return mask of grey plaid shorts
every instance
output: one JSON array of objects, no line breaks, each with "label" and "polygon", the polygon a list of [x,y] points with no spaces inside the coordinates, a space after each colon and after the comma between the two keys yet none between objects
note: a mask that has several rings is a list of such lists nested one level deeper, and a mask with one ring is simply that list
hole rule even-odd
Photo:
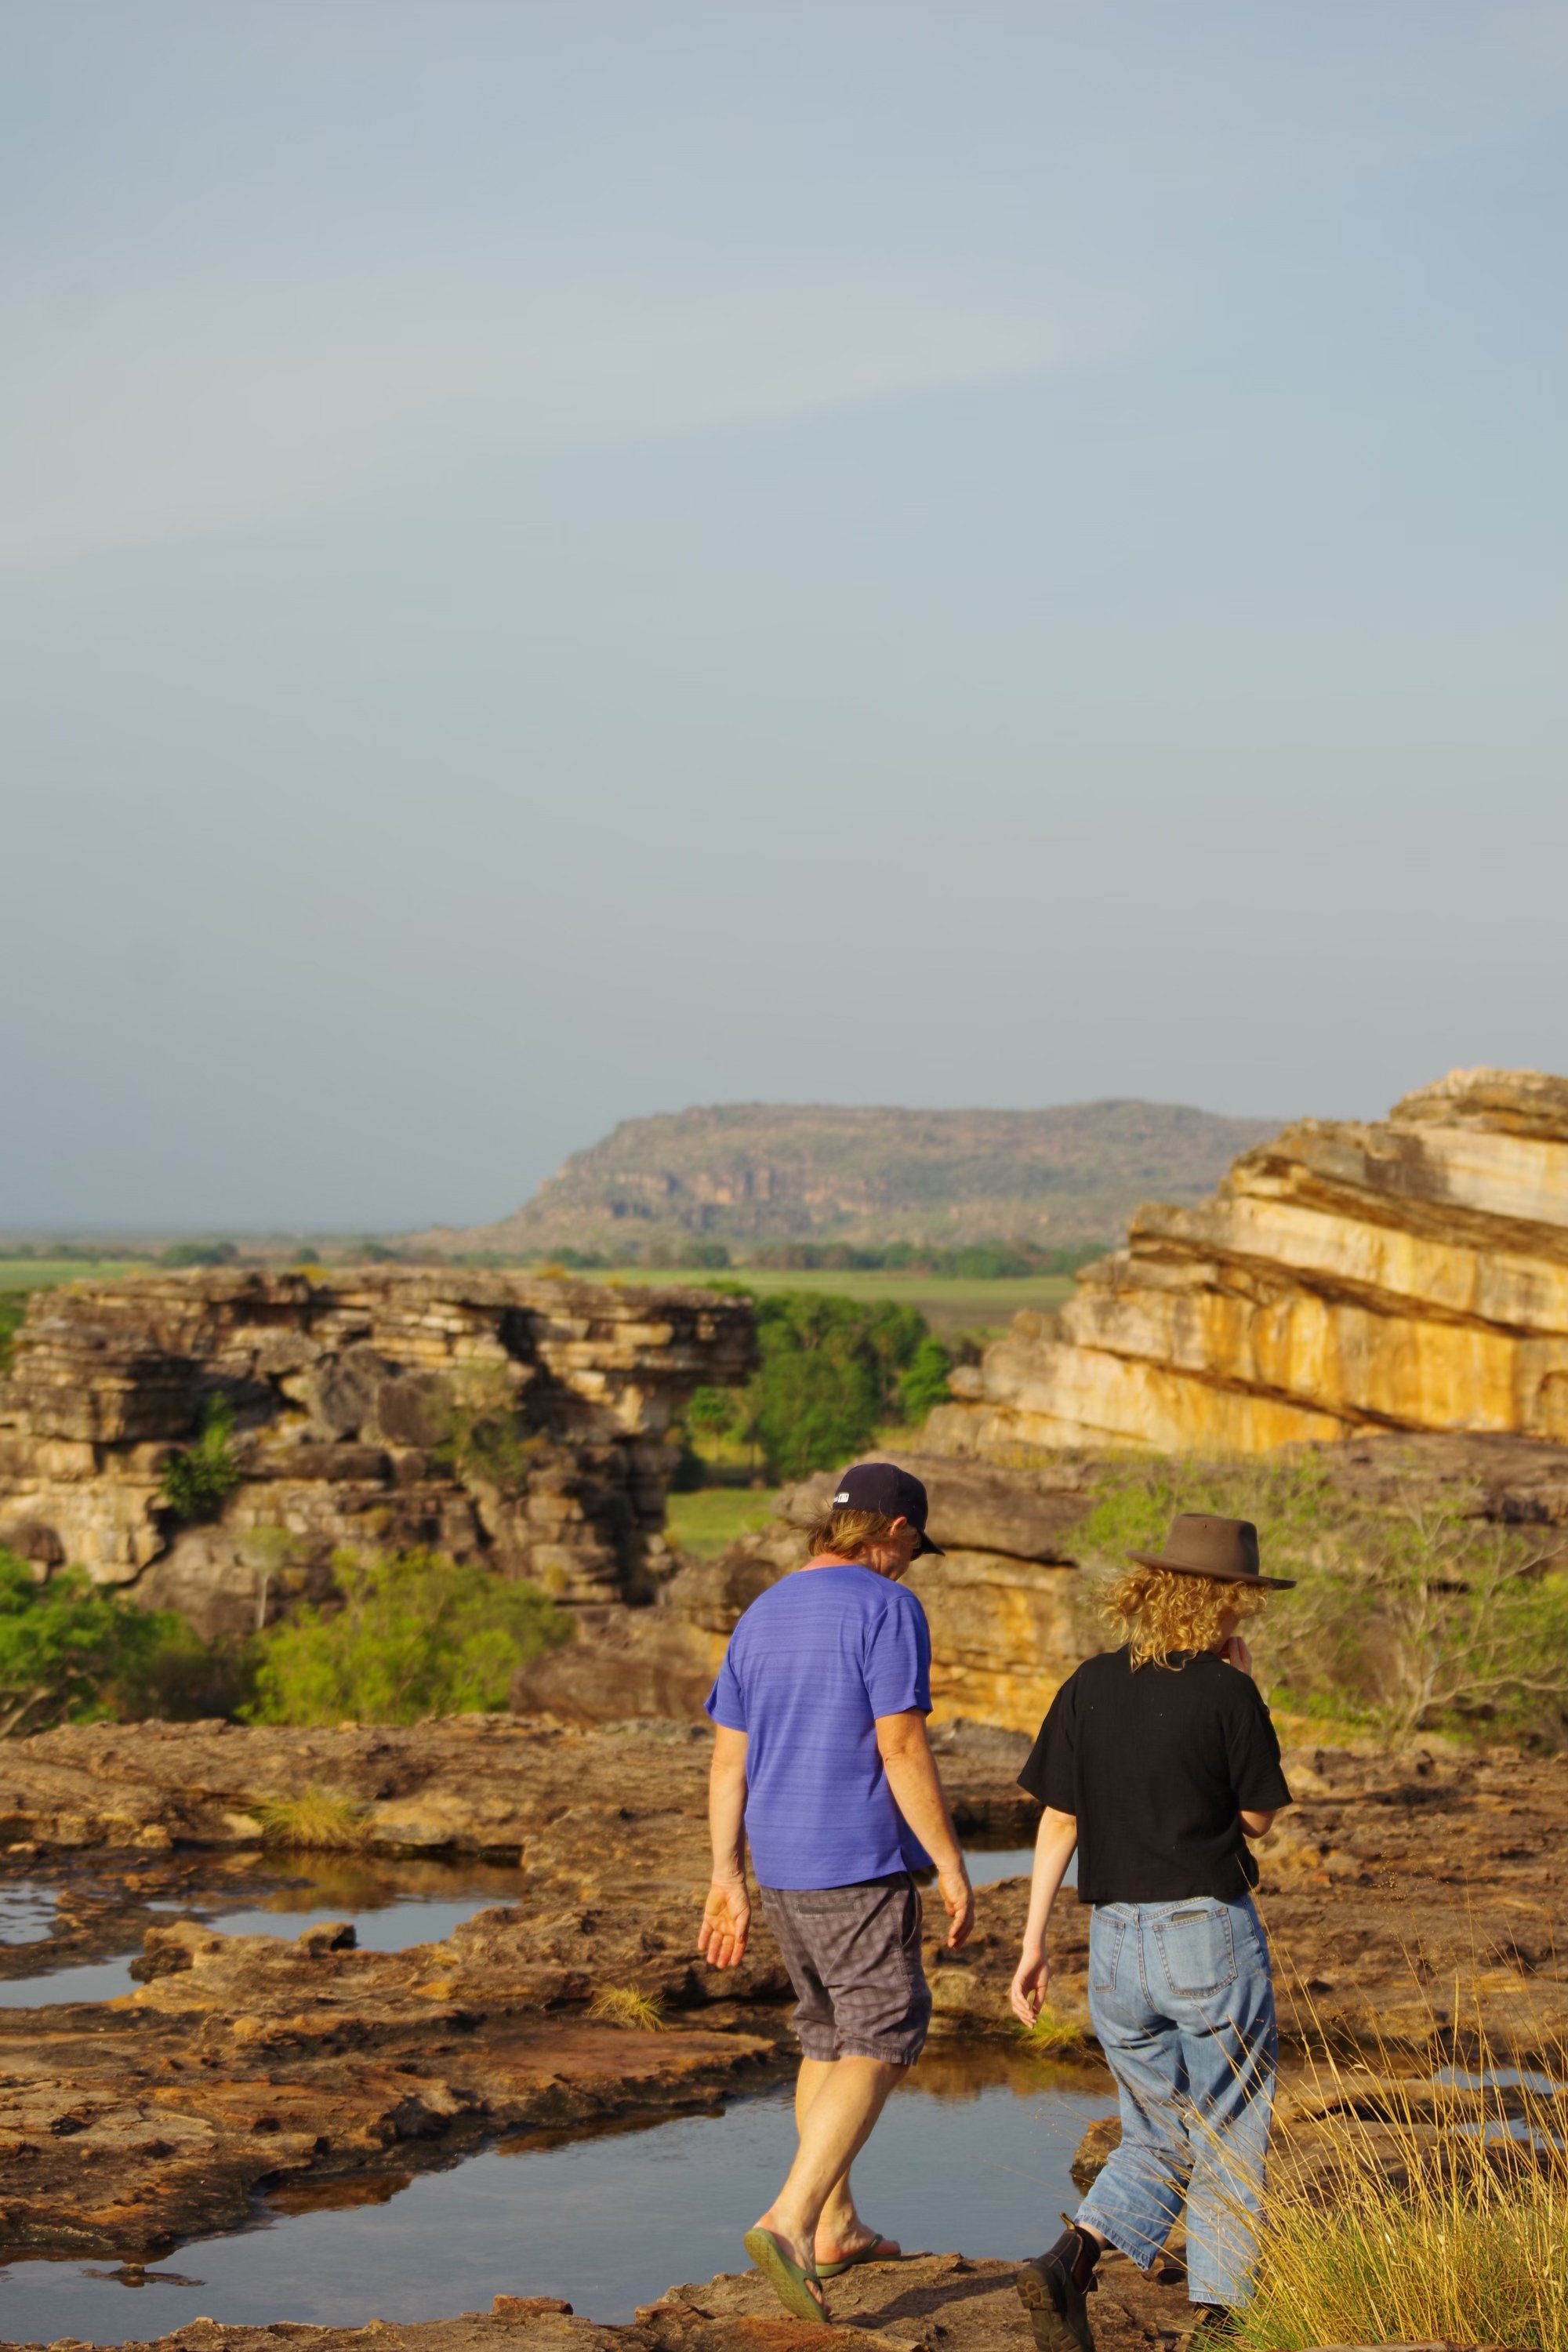
[{"label": "grey plaid shorts", "polygon": [[932,2005],[921,1962],[921,1899],[908,1872],[827,1889],[761,1889],[762,1906],[779,1944],[797,2001],[793,2019],[805,2056],[823,2062],[854,2054],[901,2064],[913,2064],[925,2042]]}]

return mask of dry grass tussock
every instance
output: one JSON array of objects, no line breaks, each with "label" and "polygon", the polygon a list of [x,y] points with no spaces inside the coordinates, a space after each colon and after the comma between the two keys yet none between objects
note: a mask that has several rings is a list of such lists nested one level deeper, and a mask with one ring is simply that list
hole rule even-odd
[{"label": "dry grass tussock", "polygon": [[1311,2063],[1310,2085],[1297,2094],[1298,2123],[1272,2159],[1257,2296],[1241,2318],[1239,2340],[1253,2352],[1302,2352],[1318,2346],[1445,2342],[1568,2352],[1568,2050],[1553,2046],[1521,2063],[1493,2045],[1479,2022],[1466,2034],[1447,2037],[1454,2060],[1415,2077],[1384,2052],[1374,2072],[1338,2062],[1324,2043]]},{"label": "dry grass tussock", "polygon": [[1043,2005],[1032,2026],[1018,2025],[1018,2039],[1026,2049],[1037,2053],[1064,2056],[1082,2052],[1087,2046],[1087,2030],[1081,2023],[1057,2012],[1047,2003]]},{"label": "dry grass tussock", "polygon": [[634,1986],[608,1986],[601,1989],[595,1996],[587,2011],[588,2020],[625,2030],[660,2032],[664,2026],[663,2004],[660,1995],[645,1993]]},{"label": "dry grass tussock", "polygon": [[255,1808],[267,1844],[320,1851],[356,1851],[369,1842],[370,1827],[365,1807],[357,1800],[342,1793],[310,1786],[296,1795],[276,1795],[261,1801]]}]

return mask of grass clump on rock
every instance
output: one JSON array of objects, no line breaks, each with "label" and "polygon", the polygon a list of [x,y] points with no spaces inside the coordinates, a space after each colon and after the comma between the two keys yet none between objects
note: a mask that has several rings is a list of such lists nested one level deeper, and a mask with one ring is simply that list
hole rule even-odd
[{"label": "grass clump on rock", "polygon": [[1561,2094],[1550,2086],[1565,2079],[1568,2050],[1549,2051],[1542,2072],[1519,2071],[1487,2049],[1484,2035],[1467,2065],[1429,2079],[1385,2077],[1373,2086],[1342,2076],[1331,2055],[1316,2063],[1317,2115],[1300,2158],[1272,2160],[1257,2297],[1238,2317],[1239,2352],[1302,2352],[1322,2345],[1447,2344],[1539,2347],[1539,2352],[1568,2352],[1568,2153],[1562,2136]]},{"label": "grass clump on rock", "polygon": [[452,1714],[498,1710],[505,1706],[512,1675],[519,1665],[571,1637],[568,1615],[533,1585],[505,1580],[480,1563],[458,1563],[426,1549],[393,1555],[334,1554],[337,1601],[304,1608],[256,1638],[256,1696],[243,1713],[250,1722],[329,1726],[348,1720],[408,1724]]},{"label": "grass clump on rock", "polygon": [[664,2030],[663,2002],[659,1994],[647,1994],[635,1986],[613,1986],[601,1989],[595,1996],[586,2012],[590,2021],[608,2024],[625,2030],[657,2032]]},{"label": "grass clump on rock", "polygon": [[1043,2006],[1031,2026],[1018,2026],[1019,2040],[1026,2049],[1037,2054],[1062,2056],[1083,2052],[1089,2038],[1082,2023],[1054,2011],[1048,2003]]},{"label": "grass clump on rock", "polygon": [[279,1794],[259,1800],[253,1809],[268,1844],[303,1850],[346,1852],[361,1850],[369,1840],[370,1826],[366,1806],[353,1797],[311,1785],[297,1794]]}]

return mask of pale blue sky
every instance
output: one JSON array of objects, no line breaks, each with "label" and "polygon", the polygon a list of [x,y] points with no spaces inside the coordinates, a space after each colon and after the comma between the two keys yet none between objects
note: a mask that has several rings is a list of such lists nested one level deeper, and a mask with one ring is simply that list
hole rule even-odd
[{"label": "pale blue sky", "polygon": [[1502,0],[1120,0],[1120,5],[638,0],[0,0],[0,717],[5,761],[0,1223],[395,1224],[503,1213],[569,1150],[627,1114],[734,1098],[1031,1105],[1131,1092],[1244,1113],[1370,1113],[1456,1063],[1568,1065],[1568,6]]}]

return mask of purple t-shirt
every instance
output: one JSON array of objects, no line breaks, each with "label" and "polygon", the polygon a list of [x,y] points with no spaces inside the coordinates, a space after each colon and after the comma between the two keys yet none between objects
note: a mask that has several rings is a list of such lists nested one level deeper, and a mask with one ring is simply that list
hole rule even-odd
[{"label": "purple t-shirt", "polygon": [[903,1587],[859,1565],[837,1563],[794,1572],[761,1594],[739,1621],[706,1707],[717,1724],[748,1734],[746,1828],[758,1882],[780,1889],[814,1889],[854,1884],[929,1865],[929,1858],[898,1812],[877,1747],[876,1718],[913,1708],[930,1712],[930,1634],[921,1602]]}]

